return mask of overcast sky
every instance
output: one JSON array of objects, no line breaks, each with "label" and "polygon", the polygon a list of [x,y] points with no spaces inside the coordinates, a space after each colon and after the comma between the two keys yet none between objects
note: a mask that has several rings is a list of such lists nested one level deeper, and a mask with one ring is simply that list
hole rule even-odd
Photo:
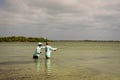
[{"label": "overcast sky", "polygon": [[36,37],[44,37],[48,39],[55,40],[120,40],[120,1],[118,0],[0,0],[0,37],[7,36],[17,36]]}]

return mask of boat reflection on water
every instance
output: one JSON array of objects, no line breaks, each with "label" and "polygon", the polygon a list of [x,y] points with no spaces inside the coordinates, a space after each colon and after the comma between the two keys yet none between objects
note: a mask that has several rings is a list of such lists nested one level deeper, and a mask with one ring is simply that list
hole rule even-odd
[{"label": "boat reflection on water", "polygon": [[45,71],[47,75],[50,75],[51,73],[51,60],[49,59],[45,59]]}]

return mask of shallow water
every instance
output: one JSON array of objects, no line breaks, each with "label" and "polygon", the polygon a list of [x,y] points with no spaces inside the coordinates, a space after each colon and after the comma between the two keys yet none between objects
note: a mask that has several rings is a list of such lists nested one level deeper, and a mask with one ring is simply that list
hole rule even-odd
[{"label": "shallow water", "polygon": [[9,43],[2,42],[4,43],[0,43],[0,80],[120,80],[120,55],[120,43],[118,42],[53,42],[52,45],[53,47],[57,47],[59,49],[55,52],[52,52],[52,58],[46,60],[44,56],[44,48],[42,51],[42,55],[41,53],[40,59],[36,60],[32,59],[32,56],[36,47],[36,46],[37,43],[21,42]]}]

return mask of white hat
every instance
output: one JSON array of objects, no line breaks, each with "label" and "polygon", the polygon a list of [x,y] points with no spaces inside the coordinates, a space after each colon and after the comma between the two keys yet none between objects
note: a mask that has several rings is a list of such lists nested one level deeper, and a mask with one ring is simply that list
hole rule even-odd
[{"label": "white hat", "polygon": [[43,43],[39,42],[38,45],[41,45]]}]

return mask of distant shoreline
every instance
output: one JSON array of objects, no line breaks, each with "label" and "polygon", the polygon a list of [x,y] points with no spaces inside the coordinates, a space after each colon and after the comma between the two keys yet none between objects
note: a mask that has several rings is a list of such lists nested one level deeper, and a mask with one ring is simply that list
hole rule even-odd
[{"label": "distant shoreline", "polygon": [[54,42],[120,42],[120,41],[110,40],[51,40]]},{"label": "distant shoreline", "polygon": [[0,37],[0,42],[42,42],[51,41],[47,39],[42,37],[38,38],[34,37],[30,37],[18,36],[11,36],[7,37]]},{"label": "distant shoreline", "polygon": [[39,37],[31,37],[17,36],[10,36],[6,37],[0,37],[0,42],[44,42],[48,41],[57,42],[120,42],[119,40],[50,40],[43,37],[37,38]]}]

